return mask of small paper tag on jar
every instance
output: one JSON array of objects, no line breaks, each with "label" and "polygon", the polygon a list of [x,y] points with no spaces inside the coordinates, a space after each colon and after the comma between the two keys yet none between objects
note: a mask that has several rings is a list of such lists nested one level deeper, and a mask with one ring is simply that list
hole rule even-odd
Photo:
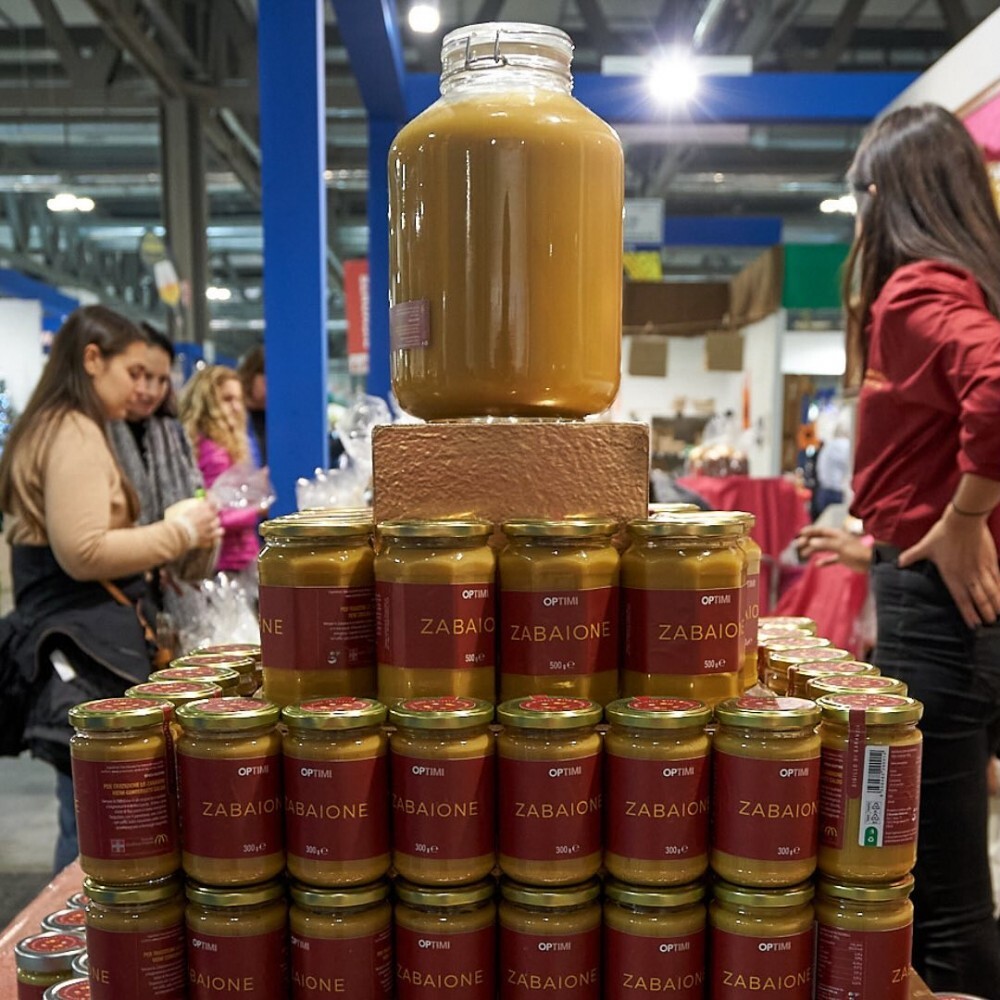
[{"label": "small paper tag on jar", "polygon": [[427,299],[408,301],[391,306],[389,311],[390,329],[390,346],[392,351],[416,348],[427,348],[430,342],[430,304]]}]

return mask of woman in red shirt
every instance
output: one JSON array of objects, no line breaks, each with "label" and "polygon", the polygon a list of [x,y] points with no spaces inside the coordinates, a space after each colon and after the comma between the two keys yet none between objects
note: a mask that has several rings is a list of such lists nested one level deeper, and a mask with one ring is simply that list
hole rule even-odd
[{"label": "woman in red shirt", "polygon": [[994,920],[987,853],[987,765],[1000,733],[1000,577],[997,557],[1000,523],[1000,222],[980,152],[959,120],[939,106],[901,108],[878,121],[863,139],[848,175],[858,195],[857,235],[848,264],[849,355],[862,371],[852,510],[875,540],[872,574],[878,620],[876,662],[884,673],[906,681],[912,695],[924,703],[924,745],[915,901],[914,965],[934,990],[958,990],[1000,999],[1000,935]]}]

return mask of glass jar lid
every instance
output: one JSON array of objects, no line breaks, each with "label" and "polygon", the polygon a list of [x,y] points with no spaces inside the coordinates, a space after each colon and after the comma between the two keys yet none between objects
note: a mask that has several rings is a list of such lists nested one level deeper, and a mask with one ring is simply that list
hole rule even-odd
[{"label": "glass jar lid", "polygon": [[193,666],[212,666],[231,669],[240,674],[246,674],[252,672],[256,665],[254,656],[206,651],[204,652],[193,652],[174,659],[170,662],[170,667]]},{"label": "glass jar lid", "polygon": [[380,725],[386,720],[387,709],[382,703],[368,698],[349,696],[340,696],[312,700],[283,708],[281,713],[282,721],[292,730],[350,730]]},{"label": "glass jar lid", "polygon": [[254,729],[276,725],[281,711],[278,706],[262,700],[237,697],[226,697],[203,700],[178,707],[177,717],[185,730],[209,731],[213,730],[231,732]]},{"label": "glass jar lid", "polygon": [[715,518],[712,512],[700,512],[696,514],[686,514],[662,515],[655,518],[637,519],[628,522],[628,530],[631,535],[641,538],[675,538],[704,537],[737,539],[744,533],[745,529],[742,523]]},{"label": "glass jar lid", "polygon": [[900,695],[906,696],[908,688],[905,683],[897,679],[879,675],[857,674],[821,674],[810,679],[807,687],[810,697],[817,698],[830,694],[845,693],[876,693]]},{"label": "glass jar lid", "polygon": [[601,721],[603,710],[600,704],[588,699],[545,695],[532,695],[507,701],[497,707],[497,718],[501,724],[517,728],[550,730],[569,729],[595,725]]},{"label": "glass jar lid", "polygon": [[410,539],[424,539],[443,538],[447,539],[480,538],[486,539],[492,532],[493,527],[490,522],[476,518],[464,519],[399,519],[380,522],[377,526],[378,533],[383,537]]},{"label": "glass jar lid", "polygon": [[775,731],[795,729],[814,726],[820,721],[820,712],[815,703],[807,699],[779,696],[746,695],[726,700],[716,706],[715,714],[719,724]]},{"label": "glass jar lid", "polygon": [[558,519],[514,519],[504,522],[501,527],[504,533],[510,537],[573,538],[605,537],[614,534],[618,527],[618,522],[612,518],[595,516]]},{"label": "glass jar lid", "polygon": [[86,702],[75,706],[69,710],[69,721],[74,728],[87,731],[100,731],[125,730],[162,725],[164,721],[164,713],[162,702],[156,700],[125,697],[119,697]]},{"label": "glass jar lid", "polygon": [[294,903],[317,910],[339,910],[371,905],[384,901],[389,896],[389,884],[385,880],[356,887],[347,887],[328,889],[307,886],[293,882],[289,886],[289,893]]},{"label": "glass jar lid", "polygon": [[264,539],[277,538],[339,538],[370,535],[374,528],[372,512],[368,510],[341,514],[321,512],[286,516],[265,521],[259,526],[259,533]]},{"label": "glass jar lid", "polygon": [[705,886],[701,881],[673,887],[664,887],[646,888],[625,884],[609,878],[605,883],[604,888],[605,897],[614,902],[629,906],[656,908],[677,908],[692,905],[702,900],[705,895]]},{"label": "glass jar lid", "polygon": [[84,879],[84,888],[90,899],[100,904],[117,905],[141,905],[172,900],[181,891],[181,882],[177,876],[172,875],[149,882],[133,885],[112,885],[101,883],[89,877]]},{"label": "glass jar lid", "polygon": [[464,26],[449,32],[442,41],[441,60],[442,65],[441,82],[444,87],[457,73],[494,69],[509,66],[531,69],[559,69],[568,74],[574,45],[566,33],[554,26],[516,22],[489,22]]},{"label": "glass jar lid", "polygon": [[605,714],[608,722],[615,725],[654,730],[675,730],[687,728],[704,727],[712,718],[712,709],[699,700],[673,697],[636,696],[615,701],[605,707]]},{"label": "glass jar lid", "polygon": [[389,708],[389,719],[395,725],[406,728],[423,729],[447,729],[451,730],[471,728],[486,725],[494,720],[494,708],[491,702],[467,697],[443,696],[418,698],[395,701]]},{"label": "glass jar lid", "polygon": [[579,884],[562,888],[526,886],[503,878],[500,884],[502,898],[519,905],[547,909],[569,908],[587,904],[598,898],[601,891],[599,879],[594,878]]},{"label": "glass jar lid", "polygon": [[73,959],[85,952],[86,944],[80,934],[56,932],[45,932],[27,937],[16,943],[14,950],[16,968],[25,972],[48,973],[55,973],[69,970],[72,966]]},{"label": "glass jar lid", "polygon": [[855,694],[833,694],[821,697],[816,704],[822,711],[822,720],[848,724],[856,713],[864,713],[865,725],[894,725],[916,723],[922,716],[923,704],[907,696],[881,694],[859,693]]},{"label": "glass jar lid", "polygon": [[282,899],[285,893],[284,882],[276,879],[271,881],[246,887],[217,887],[207,886],[189,881],[186,887],[186,898],[191,902],[210,907],[224,908],[254,906]]},{"label": "glass jar lid", "polygon": [[772,627],[786,627],[809,632],[811,634],[815,634],[817,626],[814,620],[805,616],[762,616],[759,621],[759,627],[764,629]]},{"label": "glass jar lid", "polygon": [[151,681],[136,685],[126,690],[125,696],[131,698],[143,698],[166,701],[176,706],[194,701],[223,696],[223,687],[207,680],[201,681],[189,680],[167,681]]},{"label": "glass jar lid", "polygon": [[821,876],[817,881],[817,896],[855,902],[886,902],[904,900],[910,896],[914,886],[914,877],[907,874],[904,878],[889,883],[860,885],[840,882]]},{"label": "glass jar lid", "polygon": [[203,665],[186,666],[168,667],[150,674],[150,681],[187,680],[206,680],[216,684],[225,690],[233,690],[238,686],[240,679],[240,673],[227,667]]},{"label": "glass jar lid", "polygon": [[495,892],[495,883],[489,879],[469,885],[444,888],[433,888],[418,886],[397,877],[394,885],[395,893],[398,900],[408,905],[420,908],[455,908],[479,905],[493,899]]},{"label": "glass jar lid", "polygon": [[801,906],[811,901],[814,895],[814,888],[812,882],[805,882],[791,887],[772,890],[740,887],[720,880],[713,885],[713,897],[719,901],[733,906],[769,908],[788,908]]},{"label": "glass jar lid", "polygon": [[91,995],[89,978],[80,977],[61,981],[49,987],[43,995],[43,1000],[89,1000]]}]

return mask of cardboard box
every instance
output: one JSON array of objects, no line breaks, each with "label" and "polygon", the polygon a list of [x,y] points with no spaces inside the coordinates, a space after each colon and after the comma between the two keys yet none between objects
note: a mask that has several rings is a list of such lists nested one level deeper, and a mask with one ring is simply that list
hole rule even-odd
[{"label": "cardboard box", "polygon": [[639,335],[628,337],[629,349],[628,371],[631,376],[641,376],[666,377],[668,370],[668,345],[667,338],[661,335],[647,336]]},{"label": "cardboard box", "polygon": [[744,337],[738,333],[713,332],[706,335],[705,346],[706,370],[711,371],[732,371],[739,372],[743,370]]}]

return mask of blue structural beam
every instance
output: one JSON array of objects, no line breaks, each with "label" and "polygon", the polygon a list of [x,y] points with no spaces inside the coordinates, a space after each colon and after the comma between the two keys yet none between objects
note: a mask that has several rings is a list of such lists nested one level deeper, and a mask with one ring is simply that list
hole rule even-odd
[{"label": "blue structural beam", "polygon": [[369,168],[368,206],[369,239],[369,311],[370,367],[366,389],[371,394],[388,398],[390,391],[389,284],[388,209],[388,153],[393,140],[402,123],[390,120],[371,118],[369,122],[368,160]]},{"label": "blue structural beam", "polygon": [[771,246],[781,243],[783,220],[779,217],[720,216],[672,216],[665,217],[663,243],[668,246]]},{"label": "blue structural beam", "polygon": [[42,329],[48,332],[56,332],[69,314],[79,306],[79,300],[74,297],[66,295],[44,282],[9,268],[0,268],[0,295],[12,298],[40,301],[42,309]]},{"label": "blue structural beam", "polygon": [[328,464],[327,388],[328,362],[326,256],[327,238],[326,191],[323,177],[326,141],[325,118],[324,0],[259,0],[260,127],[262,152],[263,219],[265,252],[264,298],[268,425],[267,446],[269,463],[278,498],[273,513],[295,510],[294,486],[296,479]]}]

